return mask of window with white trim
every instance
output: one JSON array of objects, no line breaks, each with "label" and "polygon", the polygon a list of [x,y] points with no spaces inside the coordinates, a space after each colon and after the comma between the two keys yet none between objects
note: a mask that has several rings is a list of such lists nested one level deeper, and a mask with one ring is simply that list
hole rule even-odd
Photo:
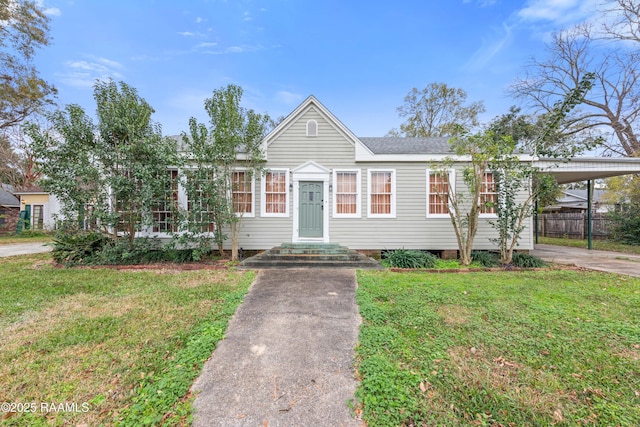
[{"label": "window with white trim", "polygon": [[480,215],[485,216],[495,216],[497,213],[496,206],[497,208],[497,190],[494,175],[489,172],[484,174],[480,189]]},{"label": "window with white trim", "polygon": [[338,218],[357,218],[361,217],[361,173],[359,169],[357,170],[333,170],[333,189],[334,197],[333,204],[334,208],[333,217]]},{"label": "window with white trim", "polygon": [[384,170],[368,169],[368,176],[369,187],[368,196],[368,217],[391,218],[396,218],[396,208],[395,203],[396,199],[395,176],[395,170]]},{"label": "window with white trim", "polygon": [[168,170],[167,173],[163,195],[154,207],[152,212],[154,221],[153,232],[169,232],[177,230],[177,225],[175,217],[178,205],[178,170]]},{"label": "window with white trim", "polygon": [[317,137],[318,135],[318,125],[316,120],[308,120],[306,124],[306,136],[309,137]]},{"label": "window with white trim", "polygon": [[204,179],[197,179],[192,171],[187,170],[186,173],[188,183],[187,188],[187,209],[189,213],[189,220],[202,232],[213,232],[215,229],[215,214],[213,205],[214,203],[215,195],[208,192],[205,188],[211,188],[211,182],[215,179],[214,175]]},{"label": "window with white trim", "polygon": [[236,170],[232,172],[232,200],[235,213],[246,217],[254,217],[254,208],[253,210],[254,202],[254,181],[250,173],[244,170]]},{"label": "window with white trim", "polygon": [[265,173],[262,180],[261,216],[266,217],[289,217],[289,170],[270,170]]},{"label": "window with white trim", "polygon": [[426,180],[427,198],[427,204],[426,209],[427,217],[436,217],[449,218],[449,192],[454,189],[454,185],[453,181],[454,171],[439,171],[427,170]]}]

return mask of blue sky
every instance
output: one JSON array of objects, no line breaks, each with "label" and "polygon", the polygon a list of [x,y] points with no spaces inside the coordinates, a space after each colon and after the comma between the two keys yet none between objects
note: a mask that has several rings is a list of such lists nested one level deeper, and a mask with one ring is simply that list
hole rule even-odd
[{"label": "blue sky", "polygon": [[244,87],[244,106],[275,117],[286,115],[312,93],[358,136],[382,136],[402,122],[395,110],[413,87],[421,89],[431,82],[441,82],[468,92],[468,101],[484,101],[487,111],[482,118],[485,122],[507,111],[516,102],[506,96],[505,90],[532,56],[544,57],[544,42],[554,30],[593,18],[599,0],[353,0],[227,0],[45,0],[43,6],[51,17],[52,45],[38,52],[36,64],[44,78],[58,88],[60,105],[77,103],[91,115],[96,110],[91,91],[95,79],[113,78],[133,86],[156,110],[154,120],[162,124],[164,134],[172,135],[187,130],[190,116],[206,121],[203,103],[213,90],[231,83]]}]

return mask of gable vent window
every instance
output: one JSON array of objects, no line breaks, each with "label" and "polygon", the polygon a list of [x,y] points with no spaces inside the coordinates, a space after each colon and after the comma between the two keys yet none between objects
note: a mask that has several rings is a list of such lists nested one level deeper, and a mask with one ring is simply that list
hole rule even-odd
[{"label": "gable vent window", "polygon": [[316,121],[314,120],[308,120],[306,124],[306,136],[309,137],[317,137],[318,135],[318,126]]}]

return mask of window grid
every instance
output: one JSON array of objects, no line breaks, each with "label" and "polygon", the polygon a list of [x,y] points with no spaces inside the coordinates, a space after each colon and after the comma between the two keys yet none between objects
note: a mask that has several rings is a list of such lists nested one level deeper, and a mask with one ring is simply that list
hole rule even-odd
[{"label": "window grid", "polygon": [[169,170],[168,173],[170,180],[170,184],[165,188],[162,200],[154,207],[153,214],[154,223],[153,230],[155,232],[165,232],[176,231],[177,226],[173,218],[174,213],[177,209],[178,199],[178,170]]},{"label": "window grid", "polygon": [[481,184],[480,195],[480,214],[496,214],[497,196],[497,192],[494,177],[492,173],[485,173]]},{"label": "window grid", "polygon": [[388,215],[392,214],[392,172],[388,171],[376,171],[370,173],[371,179],[371,185],[370,183],[371,192],[370,196],[371,200],[370,212],[374,215]]},{"label": "window grid", "polygon": [[39,230],[43,229],[44,225],[43,217],[44,207],[43,205],[32,205],[32,211],[31,228],[35,230]]},{"label": "window grid", "polygon": [[357,182],[357,172],[336,172],[336,214],[357,214],[357,197],[358,193]]},{"label": "window grid", "polygon": [[449,182],[448,174],[432,172],[430,172],[429,179],[429,193],[428,206],[430,214],[448,214],[449,212],[448,206]]},{"label": "window grid", "polygon": [[234,212],[240,214],[252,214],[252,205],[253,198],[251,180],[249,174],[245,171],[233,171],[232,176],[232,195]]},{"label": "window grid", "polygon": [[[214,212],[210,209],[208,201],[209,200],[204,193],[203,187],[205,186],[205,180],[199,180],[195,183],[196,179],[189,173],[188,178],[193,184],[197,186],[196,193],[198,194],[193,199],[197,200],[194,202],[191,197],[188,198],[187,205],[188,212],[190,212],[191,221],[194,221],[200,232],[213,232],[215,229],[214,216]],[[212,176],[210,180],[214,179]]]},{"label": "window grid", "polygon": [[287,176],[287,171],[279,171],[275,172],[271,171],[266,173],[265,178],[265,212],[271,214],[285,214],[287,210],[287,188],[286,184]]}]

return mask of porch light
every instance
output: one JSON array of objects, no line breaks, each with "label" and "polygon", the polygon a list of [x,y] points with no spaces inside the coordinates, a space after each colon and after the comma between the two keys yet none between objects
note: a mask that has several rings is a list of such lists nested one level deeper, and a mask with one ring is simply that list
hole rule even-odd
[{"label": "porch light", "polygon": [[289,191],[293,191],[293,183],[290,183],[289,186]]},{"label": "porch light", "polygon": [[328,186],[329,192],[332,192],[333,188],[332,183],[329,183],[329,188]]}]

